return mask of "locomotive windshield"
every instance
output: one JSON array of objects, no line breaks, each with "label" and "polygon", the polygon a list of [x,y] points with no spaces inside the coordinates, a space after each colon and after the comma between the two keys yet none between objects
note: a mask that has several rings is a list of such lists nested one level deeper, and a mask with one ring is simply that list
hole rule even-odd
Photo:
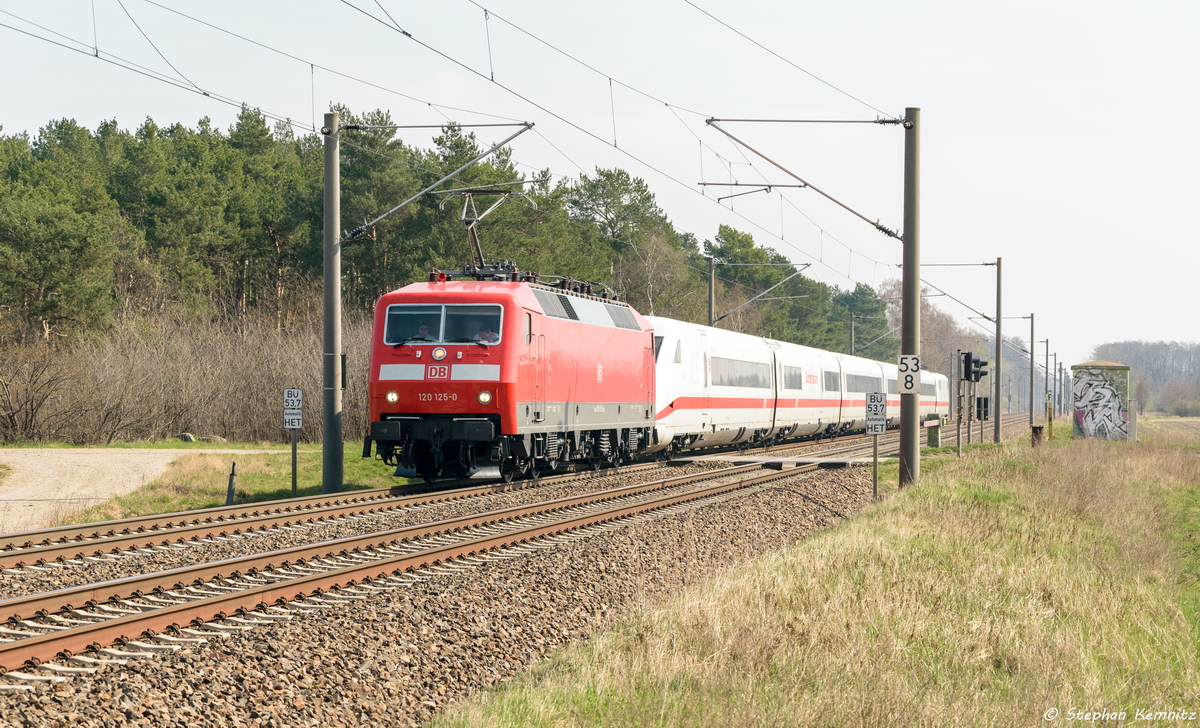
[{"label": "locomotive windshield", "polygon": [[457,305],[395,304],[388,307],[384,337],[384,343],[389,345],[439,343],[477,343],[489,345],[500,342],[500,332],[502,307],[498,305]]}]

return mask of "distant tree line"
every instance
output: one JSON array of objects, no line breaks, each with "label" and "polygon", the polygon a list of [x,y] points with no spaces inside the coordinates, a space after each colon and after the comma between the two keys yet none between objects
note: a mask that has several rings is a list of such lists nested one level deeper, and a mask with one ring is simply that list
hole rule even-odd
[{"label": "distant tree line", "polygon": [[[261,114],[245,107],[227,133],[213,127],[206,118],[193,129],[178,123],[164,129],[148,119],[133,133],[108,120],[92,133],[69,119],[49,123],[35,136],[0,136],[0,334],[7,343],[51,342],[105,329],[123,316],[183,312],[209,321],[272,317],[280,329],[305,322],[314,313],[303,305],[306,290],[321,284],[323,139],[316,135],[296,136],[287,123],[270,128]],[[547,170],[528,176],[520,172],[509,148],[459,173],[445,189],[513,183],[500,189],[524,192],[530,204],[508,201],[479,226],[488,259],[513,260],[523,269],[605,283],[643,312],[701,322],[707,318],[707,254],[717,257],[719,307],[723,313],[785,278],[790,268],[747,264],[787,263],[783,255],[755,244],[751,235],[723,225],[704,243],[675,229],[644,181],[618,169],[598,169],[577,179],[553,182]],[[380,294],[424,277],[431,267],[452,268],[473,257],[460,221],[461,201],[432,193],[385,219],[343,248],[344,299],[349,310],[368,311]],[[373,218],[483,151],[475,136],[451,125],[425,151],[402,143],[393,129],[371,128],[342,132],[342,218],[348,228]],[[743,331],[848,352],[851,314],[856,316],[857,341],[872,341],[886,331],[882,303],[868,285],[845,291],[799,276],[773,292],[774,301],[753,304],[721,324]],[[338,111],[345,123],[384,128],[393,122],[385,111],[355,114],[344,107]],[[897,346],[886,336],[861,353],[891,359]]]},{"label": "distant tree line", "polygon": [[1092,355],[1094,360],[1109,361],[1130,366],[1132,396],[1137,399],[1139,410],[1154,409],[1178,416],[1200,417],[1200,343],[1169,341],[1126,341],[1103,344],[1095,348]]},{"label": "distant tree line", "polygon": [[[230,367],[232,352],[254,357],[256,346],[244,331],[311,334],[319,322],[322,256],[323,138],[296,134],[286,122],[271,127],[259,112],[245,107],[227,132],[202,119],[194,129],[177,123],[165,128],[148,119],[132,132],[109,120],[92,132],[67,119],[48,123],[36,136],[0,134],[0,376],[0,439],[51,437],[83,441],[162,436],[191,427],[187,408],[150,423],[111,414],[103,437],[79,426],[45,426],[54,396],[36,406],[39,368],[58,385],[89,381],[88,392],[104,380],[118,388],[117,346],[141,347],[165,364],[163,335],[178,343],[190,330],[221,346],[187,348],[193,367]],[[785,256],[755,243],[750,234],[722,225],[704,242],[675,228],[645,182],[620,169],[602,169],[570,179],[553,181],[548,170],[525,175],[507,148],[458,174],[444,189],[498,185],[527,197],[508,201],[479,225],[488,260],[513,260],[521,269],[604,283],[642,312],[705,323],[708,304],[708,255],[717,261],[716,310],[720,316],[790,275]],[[474,257],[460,220],[462,200],[430,193],[343,246],[343,298],[348,322],[361,328],[379,295],[425,277],[431,268],[455,268]],[[357,114],[340,107],[342,122],[370,127],[341,133],[342,220],[348,229],[372,219],[484,151],[475,136],[449,124],[426,150],[399,141],[387,111]],[[718,326],[844,353],[856,354],[891,361],[898,351],[898,334],[887,318],[888,302],[864,283],[846,291],[800,275],[721,321]],[[236,417],[207,426],[231,437],[259,437],[260,427],[236,429]],[[196,409],[242,411],[229,405],[196,401]],[[167,412],[168,405],[135,399],[120,406],[146,405]],[[104,377],[88,368],[107,361]],[[365,372],[365,352],[347,352],[358,357]]]}]

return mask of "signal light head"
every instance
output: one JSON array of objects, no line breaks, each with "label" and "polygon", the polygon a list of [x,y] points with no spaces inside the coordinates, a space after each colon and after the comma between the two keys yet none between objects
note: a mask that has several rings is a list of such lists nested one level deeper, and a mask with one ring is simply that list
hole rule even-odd
[{"label": "signal light head", "polygon": [[987,372],[982,370],[989,362],[978,357],[974,356],[972,352],[962,352],[962,372],[961,376],[962,380],[970,382],[976,382],[980,381],[981,377],[986,376]]},{"label": "signal light head", "polygon": [[979,382],[986,373],[983,369],[983,367],[987,366],[988,362],[977,357],[973,357],[971,369],[971,381],[975,382]]}]

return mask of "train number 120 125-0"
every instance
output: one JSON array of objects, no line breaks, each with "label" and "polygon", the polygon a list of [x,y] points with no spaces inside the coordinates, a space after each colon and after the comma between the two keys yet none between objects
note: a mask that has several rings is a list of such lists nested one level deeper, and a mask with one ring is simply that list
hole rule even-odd
[{"label": "train number 120 125-0", "polygon": [[457,401],[457,394],[453,393],[418,393],[418,399],[421,401]]}]

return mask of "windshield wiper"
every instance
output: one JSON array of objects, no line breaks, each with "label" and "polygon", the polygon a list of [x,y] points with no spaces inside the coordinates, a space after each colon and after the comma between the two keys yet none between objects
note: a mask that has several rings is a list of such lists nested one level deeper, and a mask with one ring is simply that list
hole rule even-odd
[{"label": "windshield wiper", "polygon": [[418,336],[412,336],[414,337],[409,337],[393,345],[394,348],[398,348],[403,345],[412,342],[433,343],[433,341],[427,338]]},{"label": "windshield wiper", "polygon": [[484,347],[488,347],[488,344],[484,342],[471,339],[453,339],[446,342],[447,343],[470,343],[479,345]]}]

